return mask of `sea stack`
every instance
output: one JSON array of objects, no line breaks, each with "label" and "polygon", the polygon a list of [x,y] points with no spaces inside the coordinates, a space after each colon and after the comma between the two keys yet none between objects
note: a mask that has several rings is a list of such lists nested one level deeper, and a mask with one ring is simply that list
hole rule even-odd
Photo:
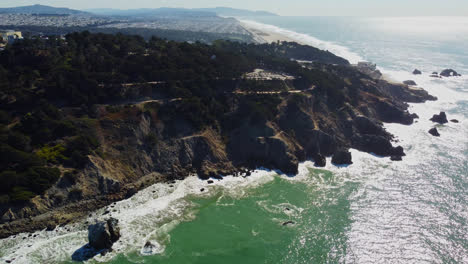
[{"label": "sea stack", "polygon": [[438,116],[437,114],[433,115],[433,116],[430,120],[437,123],[441,124],[445,124],[448,123],[447,117],[445,112],[440,112],[440,113]]},{"label": "sea stack", "polygon": [[336,165],[348,165],[353,164],[352,160],[352,156],[349,150],[340,150],[336,151],[332,158],[332,163]]},{"label": "sea stack", "polygon": [[447,69],[443,70],[440,74],[440,76],[447,77],[451,77],[462,76],[455,71],[456,70],[450,69]]},{"label": "sea stack", "polygon": [[111,218],[106,221],[99,222],[88,227],[88,235],[89,245],[94,248],[98,250],[107,249],[111,249],[113,244],[120,238],[120,229],[118,226],[118,220],[114,218]]},{"label": "sea stack", "polygon": [[422,73],[420,70],[416,69],[413,71],[414,76],[415,75],[421,75]]},{"label": "sea stack", "polygon": [[440,135],[437,129],[438,128],[433,128],[428,131],[428,132],[432,135],[436,137],[440,137]]}]

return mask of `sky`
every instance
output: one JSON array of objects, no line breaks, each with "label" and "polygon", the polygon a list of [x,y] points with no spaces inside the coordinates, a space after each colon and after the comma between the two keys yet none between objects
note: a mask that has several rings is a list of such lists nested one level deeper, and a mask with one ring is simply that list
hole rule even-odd
[{"label": "sky", "polygon": [[57,7],[66,7],[75,9],[110,8],[128,9],[139,8],[178,7],[190,8],[223,6],[237,8],[255,10],[264,10],[287,16],[468,16],[468,0],[130,0],[43,0],[0,0],[0,7],[10,7],[37,4],[49,5]]}]

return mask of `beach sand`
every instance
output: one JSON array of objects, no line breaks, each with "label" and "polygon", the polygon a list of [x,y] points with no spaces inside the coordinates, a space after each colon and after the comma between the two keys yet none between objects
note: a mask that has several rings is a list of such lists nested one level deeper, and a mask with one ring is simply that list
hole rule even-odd
[{"label": "beach sand", "polygon": [[[239,21],[242,26],[253,35],[255,41],[259,43],[271,43],[281,41],[295,42],[304,45],[313,46],[308,43],[295,39],[272,30],[268,30],[268,28],[263,27],[261,28],[256,26],[255,23],[251,23],[243,21]],[[392,78],[386,74],[382,74],[381,79],[385,80],[391,83],[400,84],[400,83]]]},{"label": "beach sand", "polygon": [[253,24],[240,21],[241,25],[248,31],[253,35],[255,40],[260,43],[270,43],[280,41],[296,42],[302,44],[306,44],[299,41],[284,35],[277,33],[279,32],[268,31],[270,30],[264,28],[260,29]]}]

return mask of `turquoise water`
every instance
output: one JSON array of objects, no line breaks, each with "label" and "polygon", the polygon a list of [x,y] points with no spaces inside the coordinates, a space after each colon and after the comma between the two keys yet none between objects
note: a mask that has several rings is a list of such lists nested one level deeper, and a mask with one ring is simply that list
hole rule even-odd
[{"label": "turquoise water", "polygon": [[[367,60],[376,62],[385,75],[397,81],[412,79],[438,98],[438,101],[411,105],[410,110],[421,117],[412,127],[387,123],[386,128],[395,135],[407,154],[403,162],[397,163],[353,150],[353,165],[346,168],[338,168],[328,164],[324,171],[315,169],[310,162],[301,164],[297,177],[289,177],[272,172],[259,170],[251,177],[243,178],[228,177],[211,185],[192,177],[176,183],[175,189],[161,183],[148,188],[128,200],[117,203],[112,215],[120,220],[123,237],[114,246],[115,251],[105,256],[98,256],[87,262],[120,263],[377,263],[468,263],[468,44],[468,18],[376,18],[276,17],[258,19],[255,26],[288,35],[292,38],[336,53],[352,61]],[[70,256],[86,243],[86,225],[84,221],[68,227],[61,227],[53,232],[36,232],[37,237],[20,236],[0,241],[0,257],[4,259],[16,258],[16,263],[73,263]],[[436,139],[426,132],[435,125],[427,119],[441,111],[446,111],[450,119],[457,118],[460,124],[451,123],[438,127],[442,136]],[[427,76],[434,71],[439,71],[452,67],[464,76],[450,79],[435,79]],[[142,248],[148,240],[155,245],[153,252],[147,252]],[[86,219],[90,221],[102,218],[103,209]],[[425,73],[417,77],[411,74],[415,67]],[[200,188],[205,188],[206,192],[200,193]],[[288,220],[295,223],[284,225]]]},{"label": "turquoise water", "polygon": [[[272,181],[261,186],[250,190],[242,197],[237,199],[219,192],[207,199],[192,199],[197,217],[192,221],[182,223],[167,235],[167,246],[163,254],[147,257],[140,257],[136,254],[116,259],[111,263],[129,263],[129,258],[132,262],[157,263],[309,263],[317,263],[329,261],[339,262],[347,252],[345,231],[350,227],[348,196],[356,189],[356,183],[349,182],[345,188],[336,183],[332,173],[325,171],[310,171],[311,181],[316,181],[320,185],[325,184],[330,187],[322,190],[312,183],[294,182],[277,177]],[[283,226],[288,221],[295,222]]]}]

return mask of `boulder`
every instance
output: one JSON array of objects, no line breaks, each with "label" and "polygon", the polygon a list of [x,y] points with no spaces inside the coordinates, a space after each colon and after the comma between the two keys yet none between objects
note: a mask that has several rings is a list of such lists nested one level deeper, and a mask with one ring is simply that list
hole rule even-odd
[{"label": "boulder", "polygon": [[440,76],[447,77],[461,76],[461,75],[457,73],[457,72],[452,69],[447,69],[443,70],[440,74]]},{"label": "boulder", "polygon": [[120,229],[118,226],[118,220],[114,218],[107,219],[108,220],[91,225],[88,228],[88,235],[89,245],[94,248],[98,250],[106,249],[110,249],[115,242],[120,238]]},{"label": "boulder", "polygon": [[413,71],[414,76],[415,75],[421,75],[422,73],[420,70],[416,69]]},{"label": "boulder", "polygon": [[406,153],[405,155],[403,147],[399,146],[395,147],[392,150],[392,156],[406,156]]},{"label": "boulder", "polygon": [[282,226],[294,225],[295,223],[296,222],[289,220],[291,221],[287,221],[282,224]]},{"label": "boulder", "polygon": [[432,75],[438,75],[438,72],[432,72]]},{"label": "boulder", "polygon": [[352,164],[352,156],[349,150],[337,150],[334,154],[332,158],[332,163],[336,165],[348,165]]},{"label": "boulder", "polygon": [[438,128],[433,128],[428,131],[428,132],[432,135],[436,137],[440,137],[440,135],[437,129]]},{"label": "boulder", "polygon": [[415,81],[411,80],[407,80],[403,82],[405,84],[411,86],[416,86],[417,84]]},{"label": "boulder", "polygon": [[442,124],[448,123],[447,117],[445,112],[440,112],[440,113],[438,116],[437,114],[433,115],[433,116],[430,120],[437,123]]},{"label": "boulder", "polygon": [[157,249],[157,246],[152,243],[149,241],[147,241],[141,251],[142,254],[145,255],[150,255],[154,254]]},{"label": "boulder", "polygon": [[316,168],[317,167],[325,167],[326,165],[326,158],[322,155],[320,154],[316,154],[314,158]]},{"label": "boulder", "polygon": [[456,119],[449,120],[453,123],[458,123],[460,122]]},{"label": "boulder", "polygon": [[394,161],[402,161],[402,156],[391,156],[391,160]]}]

